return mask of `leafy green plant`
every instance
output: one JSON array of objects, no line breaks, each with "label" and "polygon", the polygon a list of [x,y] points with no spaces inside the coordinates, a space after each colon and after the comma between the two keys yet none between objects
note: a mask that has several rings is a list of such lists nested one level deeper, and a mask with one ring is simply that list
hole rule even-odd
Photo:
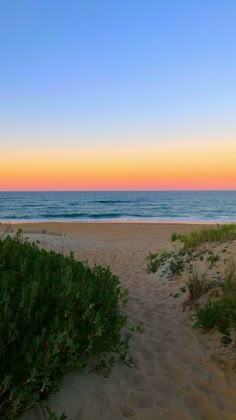
[{"label": "leafy green plant", "polygon": [[182,295],[180,294],[182,293],[178,292],[174,294],[173,297],[176,298],[180,297]]},{"label": "leafy green plant", "polygon": [[91,370],[93,371],[95,370],[102,374],[105,377],[109,377],[111,370],[115,363],[115,359],[114,356],[112,356],[108,359],[100,359],[96,365],[95,369]]},{"label": "leafy green plant", "polygon": [[34,244],[23,242],[20,231],[15,238],[7,237],[0,242],[0,400],[0,417],[7,419],[18,418],[20,413],[37,403],[45,399],[49,393],[58,389],[61,380],[67,372],[85,367],[89,359],[94,358],[99,361],[100,357],[109,352],[118,354],[125,361],[128,356],[128,341],[122,337],[122,329],[126,323],[126,319],[121,312],[121,305],[127,302],[127,291],[122,291],[118,277],[112,274],[108,267],[96,266],[92,269],[85,263],[76,260],[72,253],[68,258],[52,251],[48,252]]},{"label": "leafy green plant", "polygon": [[140,324],[139,324],[129,327],[130,331],[135,332],[141,332],[139,333],[143,332],[143,326]]},{"label": "leafy green plant", "polygon": [[169,252],[165,250],[158,253],[149,253],[149,254],[146,258],[147,265],[147,269],[148,273],[155,273],[160,267],[164,265],[167,260],[170,256]]},{"label": "leafy green plant", "polygon": [[184,266],[184,261],[181,259],[176,258],[172,260],[171,260],[169,264],[169,268],[172,277],[181,274],[183,272],[185,265]]},{"label": "leafy green plant", "polygon": [[225,335],[229,335],[230,331],[231,322],[236,319],[236,300],[223,297],[218,300],[213,302],[214,301],[209,300],[204,307],[197,310],[196,315],[197,320],[194,325],[196,327],[201,328],[205,330],[208,330],[214,327],[217,327],[221,333]]},{"label": "leafy green plant", "polygon": [[213,253],[207,257],[207,261],[210,262],[210,268],[212,268],[215,263],[220,260],[220,258],[218,254],[215,254]]}]

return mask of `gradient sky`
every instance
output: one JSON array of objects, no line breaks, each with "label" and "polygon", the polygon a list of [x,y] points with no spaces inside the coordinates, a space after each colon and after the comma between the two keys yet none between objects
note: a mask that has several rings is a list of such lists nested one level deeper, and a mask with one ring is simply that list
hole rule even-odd
[{"label": "gradient sky", "polygon": [[0,0],[0,190],[65,190],[224,189],[236,189],[236,0],[200,0],[196,1],[182,0],[63,0]]}]

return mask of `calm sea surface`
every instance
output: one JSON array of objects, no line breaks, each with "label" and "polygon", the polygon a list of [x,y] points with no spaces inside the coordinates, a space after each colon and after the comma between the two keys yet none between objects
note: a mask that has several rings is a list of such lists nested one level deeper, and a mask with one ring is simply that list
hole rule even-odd
[{"label": "calm sea surface", "polygon": [[136,221],[209,221],[228,222],[232,221],[236,222],[236,191],[175,191],[135,192],[130,192],[0,192],[0,221],[27,221],[31,220],[36,221],[45,220],[56,221]]}]

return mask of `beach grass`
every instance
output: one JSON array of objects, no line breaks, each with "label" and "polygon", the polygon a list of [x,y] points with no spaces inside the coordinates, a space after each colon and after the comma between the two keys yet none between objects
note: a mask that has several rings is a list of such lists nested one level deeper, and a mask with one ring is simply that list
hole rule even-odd
[{"label": "beach grass", "polygon": [[231,331],[236,329],[236,265],[234,260],[230,259],[226,267],[224,278],[223,288],[223,292],[217,300],[209,298],[206,304],[202,307],[197,310],[196,314],[196,318],[195,327],[198,327],[204,330],[208,330],[212,328],[217,327],[222,334],[230,337]]},{"label": "beach grass", "polygon": [[189,298],[190,302],[194,302],[195,301],[205,293],[209,288],[209,284],[206,280],[205,276],[200,274],[197,268],[195,267],[193,271],[189,276],[187,283],[187,287],[189,294]]},{"label": "beach grass", "polygon": [[197,247],[204,243],[221,242],[225,242],[236,239],[236,224],[227,224],[223,225],[219,225],[215,228],[211,227],[202,229],[198,231],[194,231],[190,233],[186,234],[179,234],[174,232],[171,237],[172,242],[178,240],[182,243],[186,249],[196,248]]}]

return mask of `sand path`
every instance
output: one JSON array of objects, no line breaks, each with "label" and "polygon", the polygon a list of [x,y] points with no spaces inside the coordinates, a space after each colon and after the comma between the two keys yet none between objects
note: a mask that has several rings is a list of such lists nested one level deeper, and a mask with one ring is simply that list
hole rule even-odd
[{"label": "sand path", "polygon": [[144,420],[160,419],[181,420],[187,419],[224,420],[232,420],[236,418],[236,375],[231,371],[224,369],[212,359],[215,349],[215,341],[210,334],[204,336],[199,331],[193,330],[187,313],[182,312],[181,301],[170,296],[177,288],[176,281],[162,281],[156,274],[148,275],[145,270],[145,257],[149,252],[168,245],[169,231],[184,230],[192,230],[190,226],[186,227],[148,228],[124,228],[120,226],[112,229],[99,227],[95,234],[93,226],[82,230],[67,228],[67,237],[57,237],[42,235],[36,235],[43,247],[65,252],[74,251],[78,257],[88,260],[90,264],[98,263],[112,266],[112,270],[119,275],[123,286],[129,288],[129,302],[125,310],[127,314],[130,326],[142,326],[142,332],[129,330],[131,351],[135,364],[131,369],[122,363],[115,364],[108,379],[95,372],[91,373],[85,372],[67,375],[59,392],[50,398],[50,406],[59,414],[64,411],[70,420],[102,420],[130,418]]}]

